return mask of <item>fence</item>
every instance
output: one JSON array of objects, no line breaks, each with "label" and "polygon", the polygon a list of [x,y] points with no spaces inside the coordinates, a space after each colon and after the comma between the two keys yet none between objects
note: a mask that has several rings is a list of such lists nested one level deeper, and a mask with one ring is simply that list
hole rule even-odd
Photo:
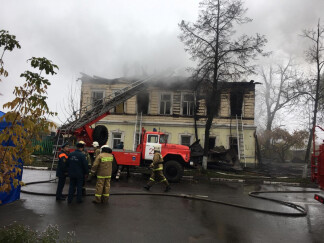
[{"label": "fence", "polygon": [[47,138],[40,141],[33,141],[33,146],[38,145],[41,147],[41,148],[35,151],[34,151],[33,155],[52,155],[53,151],[53,142],[51,138]]}]

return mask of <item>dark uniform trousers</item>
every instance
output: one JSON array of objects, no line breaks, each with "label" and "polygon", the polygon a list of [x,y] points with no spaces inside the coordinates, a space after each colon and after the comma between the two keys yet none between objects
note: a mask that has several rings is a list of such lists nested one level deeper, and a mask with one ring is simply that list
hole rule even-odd
[{"label": "dark uniform trousers", "polygon": [[56,198],[62,198],[63,194],[62,196],[62,192],[66,181],[66,176],[59,176],[58,179],[58,184],[56,194]]},{"label": "dark uniform trousers", "polygon": [[68,201],[71,202],[73,198],[73,196],[75,192],[76,189],[77,191],[77,202],[82,202],[82,189],[84,181],[84,179],[82,178],[70,177],[70,184],[69,188]]}]

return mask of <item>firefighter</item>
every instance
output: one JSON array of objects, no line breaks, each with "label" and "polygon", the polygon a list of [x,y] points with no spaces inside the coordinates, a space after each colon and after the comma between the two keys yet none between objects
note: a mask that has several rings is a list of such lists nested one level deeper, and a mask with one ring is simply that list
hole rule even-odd
[{"label": "firefighter", "polygon": [[95,199],[91,202],[96,203],[107,203],[109,198],[110,184],[112,169],[112,165],[114,158],[112,154],[111,155],[112,151],[107,145],[105,145],[101,147],[101,153],[97,156],[91,169],[91,174],[97,176],[97,182],[96,184]]},{"label": "firefighter", "polygon": [[65,200],[65,198],[62,194],[62,193],[65,183],[67,175],[67,162],[69,151],[69,145],[70,144],[66,143],[61,146],[61,150],[58,156],[59,159],[56,172],[56,176],[58,177],[58,182],[56,194],[56,199],[57,201],[61,200]]},{"label": "firefighter", "polygon": [[75,190],[76,188],[77,190],[77,201],[78,203],[82,203],[82,187],[84,183],[84,180],[87,176],[89,171],[87,161],[85,156],[83,152],[85,143],[82,141],[80,141],[76,144],[77,150],[69,154],[67,162],[68,167],[68,171],[70,179],[69,191],[68,196],[68,203],[70,204],[72,201]]},{"label": "firefighter", "polygon": [[100,153],[99,143],[96,141],[95,140],[92,144],[94,148],[94,160]]},{"label": "firefighter", "polygon": [[159,182],[165,184],[165,186],[166,186],[164,191],[167,192],[171,190],[171,188],[167,180],[163,174],[163,158],[160,152],[160,145],[154,145],[154,152],[153,161],[150,165],[150,167],[152,170],[152,172],[149,181],[146,186],[143,187],[147,190],[149,190],[155,182]]}]

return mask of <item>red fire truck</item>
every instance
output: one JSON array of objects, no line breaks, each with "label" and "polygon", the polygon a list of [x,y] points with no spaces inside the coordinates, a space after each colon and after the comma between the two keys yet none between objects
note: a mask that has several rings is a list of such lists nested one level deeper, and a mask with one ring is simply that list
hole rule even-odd
[{"label": "red fire truck", "polygon": [[146,131],[143,127],[142,131],[141,142],[137,147],[135,152],[131,151],[126,151],[122,149],[117,149],[113,150],[113,154],[117,165],[140,166],[146,166],[152,162],[154,151],[154,145],[160,144],[161,148],[161,153],[163,157],[164,161],[164,173],[167,179],[172,182],[176,182],[180,180],[183,174],[183,167],[188,165],[188,167],[193,165],[193,163],[190,159],[190,150],[188,146],[167,143],[167,137],[163,132],[158,132]]},{"label": "red fire truck", "polygon": [[[324,190],[324,143],[320,145],[319,146],[317,150],[315,142],[316,138],[315,133],[316,128],[321,129],[319,130],[324,131],[324,129],[323,128],[319,126],[315,126],[313,129],[313,151],[311,159],[311,179],[318,184],[321,190]],[[323,193],[319,194],[315,194],[314,198],[318,201],[324,204],[324,197]]]}]

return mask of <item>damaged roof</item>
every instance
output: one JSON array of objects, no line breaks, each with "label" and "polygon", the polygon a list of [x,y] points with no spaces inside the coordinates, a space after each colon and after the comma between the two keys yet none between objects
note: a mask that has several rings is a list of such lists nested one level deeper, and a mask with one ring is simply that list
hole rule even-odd
[{"label": "damaged roof", "polygon": [[[166,77],[158,77],[150,81],[151,85],[155,87],[166,89],[178,89],[193,90],[195,86],[192,77],[174,76],[168,76]],[[111,79],[101,77],[97,76],[91,76],[81,72],[82,77],[78,79],[85,83],[104,84],[130,84],[140,80],[143,80],[150,77],[123,77]],[[219,82],[219,89],[245,89],[254,90],[256,83],[252,79],[249,83],[244,81],[240,82]]]}]

